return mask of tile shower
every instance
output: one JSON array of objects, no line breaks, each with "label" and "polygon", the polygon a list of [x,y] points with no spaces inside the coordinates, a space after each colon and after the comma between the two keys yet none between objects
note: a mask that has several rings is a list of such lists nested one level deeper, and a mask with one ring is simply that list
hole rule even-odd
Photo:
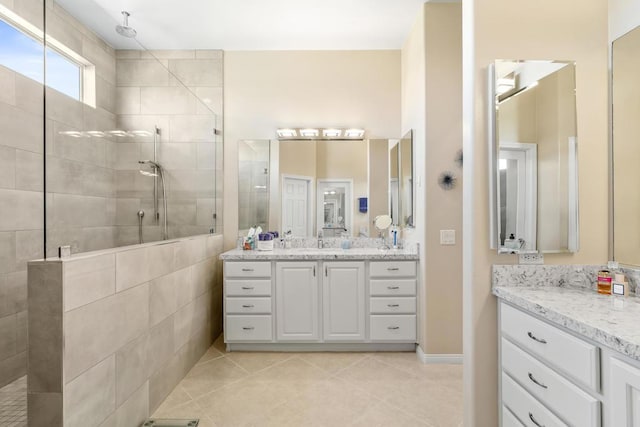
[{"label": "tile shower", "polygon": [[[84,89],[94,93],[82,102],[67,96],[0,63],[0,388],[24,377],[27,371],[27,330],[28,312],[27,289],[27,261],[36,259],[57,257],[59,246],[70,245],[73,254],[138,244],[138,211],[143,210],[142,236],[145,243],[161,240],[160,225],[153,212],[153,179],[140,174],[138,161],[153,159],[153,128],[159,127],[157,160],[165,169],[169,239],[180,239],[222,230],[222,86],[223,54],[216,50],[149,51],[136,44],[130,49],[116,50],[67,12],[56,1],[30,0],[0,2],[0,18],[19,28],[21,23],[42,30],[46,26],[46,34],[34,38],[43,52],[44,41],[61,44],[84,59],[93,76],[83,82]],[[207,302],[207,312],[216,317],[214,307],[220,297],[214,294],[216,276],[207,277],[212,297]],[[212,320],[212,335],[219,326]]]}]

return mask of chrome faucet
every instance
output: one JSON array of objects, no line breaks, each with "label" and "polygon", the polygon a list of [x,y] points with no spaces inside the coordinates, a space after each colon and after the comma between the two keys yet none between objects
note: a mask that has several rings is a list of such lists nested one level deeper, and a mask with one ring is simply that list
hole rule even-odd
[{"label": "chrome faucet", "polygon": [[317,240],[317,247],[318,249],[322,249],[324,247],[324,243],[322,238],[322,234],[320,233],[318,233]]}]

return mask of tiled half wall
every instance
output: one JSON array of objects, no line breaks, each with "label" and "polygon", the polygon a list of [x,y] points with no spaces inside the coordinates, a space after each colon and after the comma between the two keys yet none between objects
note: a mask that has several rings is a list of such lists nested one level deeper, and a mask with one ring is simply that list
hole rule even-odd
[{"label": "tiled half wall", "polygon": [[31,262],[28,269],[29,303],[28,384],[29,426],[60,426],[137,426],[154,411],[222,331],[222,270],[218,255],[222,252],[223,242],[221,235],[205,235],[139,246],[125,247],[74,256],[70,258]]}]

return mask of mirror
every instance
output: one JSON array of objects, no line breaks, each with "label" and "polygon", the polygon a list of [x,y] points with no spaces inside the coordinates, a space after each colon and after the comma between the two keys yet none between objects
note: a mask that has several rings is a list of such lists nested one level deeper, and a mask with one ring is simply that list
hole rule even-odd
[{"label": "mirror", "polygon": [[575,63],[563,61],[497,60],[490,68],[490,134],[489,138],[492,167],[491,206],[492,247],[502,253],[533,252],[550,253],[578,251],[578,194],[575,86]]},{"label": "mirror", "polygon": [[612,94],[613,112],[612,116],[613,130],[613,252],[614,260],[626,265],[640,266],[640,193],[637,188],[640,181],[640,170],[637,166],[640,159],[640,145],[637,141],[637,136],[640,132],[640,124],[638,120],[638,112],[640,108],[640,84],[638,77],[640,70],[640,26],[614,41],[612,47]]},{"label": "mirror", "polygon": [[[371,233],[371,219],[383,215],[394,215],[394,222],[406,227],[413,224],[412,140],[410,131],[402,140],[375,139],[365,140],[244,140],[239,142],[239,233],[243,232],[252,226],[259,225],[264,229],[285,231],[290,230],[294,236],[315,236],[319,232],[326,237],[341,236],[344,232],[350,236],[368,237]],[[391,182],[392,173],[395,178],[395,187]]]}]

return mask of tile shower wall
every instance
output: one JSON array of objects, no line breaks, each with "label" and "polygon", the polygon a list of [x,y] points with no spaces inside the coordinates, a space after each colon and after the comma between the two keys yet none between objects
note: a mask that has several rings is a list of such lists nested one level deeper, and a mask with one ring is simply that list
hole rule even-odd
[{"label": "tile shower wall", "polygon": [[[96,126],[111,127],[115,125],[114,105],[115,83],[115,55],[113,50],[64,11],[51,2],[47,2],[47,33],[96,65],[97,108],[92,108],[52,90],[47,90],[46,153],[48,165],[47,194],[49,220],[52,227],[49,236],[49,253],[53,255],[60,244],[71,244],[76,252],[112,246],[114,241],[115,209],[115,177],[109,154],[113,151],[111,141],[70,138],[58,134],[64,130],[82,130]],[[0,387],[26,373],[27,303],[27,260],[43,258],[43,224],[44,212],[43,181],[44,130],[43,85],[0,65]],[[2,2],[5,6],[37,27],[43,27],[42,1],[22,0],[18,2]]]},{"label": "tile shower wall", "polygon": [[[221,230],[222,182],[222,138],[214,134],[214,128],[222,132],[223,52],[218,50],[149,51],[119,50],[117,54],[117,121],[119,128],[127,130],[152,130],[156,125],[160,130],[156,161],[164,167],[167,188],[169,237],[174,238]],[[153,213],[153,179],[139,174],[138,160],[153,159],[153,138],[121,139],[116,145],[116,194],[118,199],[116,205],[117,245],[138,243],[138,211],[142,209],[145,213],[143,220],[143,240],[148,241],[160,240],[161,232]],[[218,212],[215,220],[216,206]]]},{"label": "tile shower wall", "polygon": [[205,235],[164,243],[108,250],[61,260],[32,262],[29,266],[29,321],[30,335],[28,384],[29,425],[63,426],[137,426],[152,413],[206,351],[213,341],[222,331],[222,266],[217,256],[222,252],[223,237]]}]

